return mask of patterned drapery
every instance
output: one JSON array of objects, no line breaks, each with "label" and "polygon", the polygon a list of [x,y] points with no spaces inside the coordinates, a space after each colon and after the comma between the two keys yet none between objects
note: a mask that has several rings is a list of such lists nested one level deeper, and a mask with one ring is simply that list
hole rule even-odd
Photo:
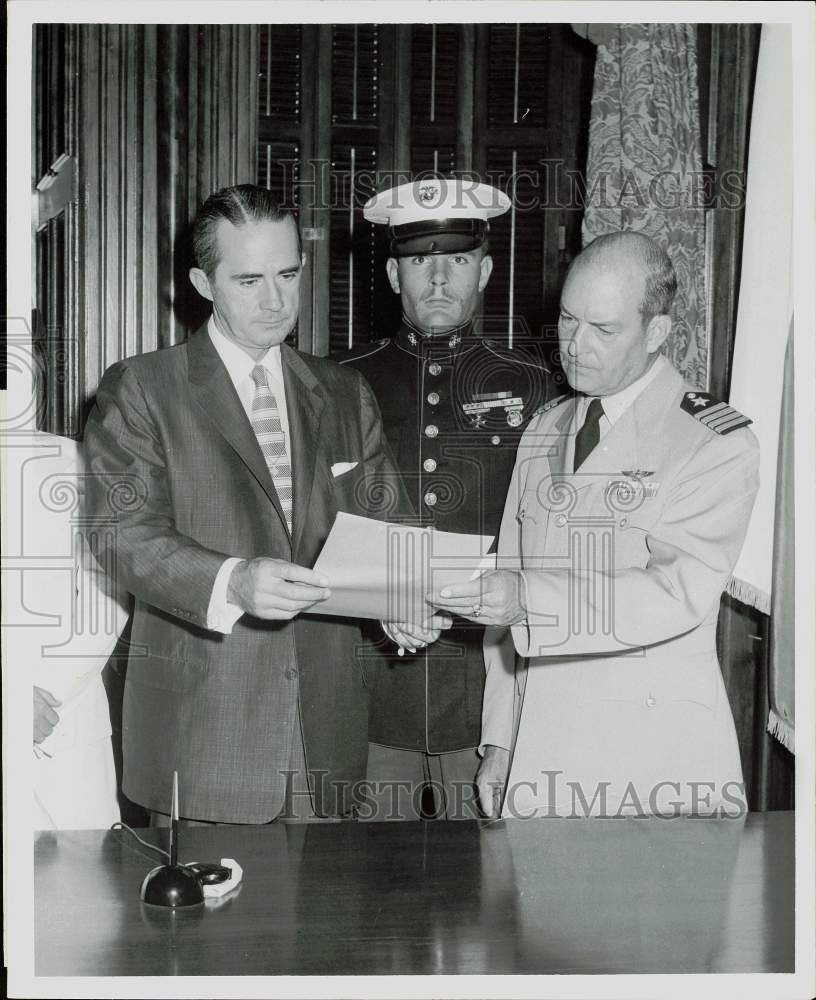
[{"label": "patterned drapery", "polygon": [[688,382],[706,389],[708,348],[706,331],[704,187],[700,146],[697,75],[696,28],[690,24],[574,25],[576,30],[598,46],[594,77],[587,170],[587,195],[583,226],[584,245],[603,233],[632,228],[656,238],[669,252],[677,272],[679,288],[673,312],[674,326],[664,351]]}]

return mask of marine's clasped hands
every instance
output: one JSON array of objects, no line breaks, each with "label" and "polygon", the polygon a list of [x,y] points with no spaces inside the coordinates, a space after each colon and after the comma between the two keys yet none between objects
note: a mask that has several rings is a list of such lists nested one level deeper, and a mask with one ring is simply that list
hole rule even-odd
[{"label": "marine's clasped hands", "polygon": [[508,570],[488,571],[474,580],[459,584],[452,584],[426,595],[426,602],[437,611],[423,626],[402,622],[381,624],[388,637],[400,647],[400,656],[403,650],[413,652],[434,642],[438,639],[442,631],[451,627],[453,615],[484,625],[508,626],[524,620],[527,614],[522,602],[523,590],[523,578],[520,573]]}]

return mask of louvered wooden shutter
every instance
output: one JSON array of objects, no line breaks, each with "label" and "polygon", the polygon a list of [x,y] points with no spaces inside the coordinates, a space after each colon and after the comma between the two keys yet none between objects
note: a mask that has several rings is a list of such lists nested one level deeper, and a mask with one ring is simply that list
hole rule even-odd
[{"label": "louvered wooden shutter", "polygon": [[321,26],[271,25],[260,36],[258,179],[286,202],[297,205],[297,180],[312,184],[312,159],[330,164],[330,182],[314,187],[319,203],[311,207],[304,187],[302,211],[314,228],[312,288],[307,294],[304,322],[314,334],[311,343],[334,352],[393,333],[401,309],[384,276],[387,253],[385,227],[373,227],[361,217],[367,196],[387,183],[381,170],[403,172],[448,175],[467,171],[517,197],[515,210],[492,223],[490,241],[495,269],[483,303],[491,335],[507,338],[529,331],[534,337],[554,329],[559,293],[567,265],[580,246],[581,203],[566,173],[584,167],[594,51],[565,24],[409,25],[342,24]]},{"label": "louvered wooden shutter", "polygon": [[330,269],[331,295],[330,318],[330,352],[336,353],[372,339],[374,308],[373,294],[374,290],[375,248],[372,226],[363,219],[362,206],[374,191],[372,181],[377,162],[376,148],[370,145],[335,143],[332,152],[333,191],[339,196],[334,198],[331,219]]},{"label": "louvered wooden shutter", "polygon": [[301,76],[302,25],[267,25],[260,28],[259,36],[258,114],[257,183],[273,192],[281,204],[295,209],[298,204],[298,182],[300,175]]},{"label": "louvered wooden shutter", "polygon": [[424,173],[450,175],[457,169],[456,156],[456,116],[459,91],[458,84],[459,26],[447,24],[414,25],[412,35],[411,124],[411,171],[414,176]]},{"label": "louvered wooden shutter", "polygon": [[552,52],[550,26],[530,24],[494,24],[489,26],[488,91],[487,121],[489,127],[505,127],[518,124],[525,128],[547,128],[548,63]]},{"label": "louvered wooden shutter", "polygon": [[337,353],[382,335],[375,329],[375,234],[371,225],[363,218],[362,209],[365,202],[375,191],[380,95],[380,26],[369,24],[335,25],[332,30],[332,100],[330,282],[330,353]]},{"label": "louvered wooden shutter", "polygon": [[545,212],[542,207],[541,162],[547,155],[546,130],[548,78],[549,26],[501,24],[489,26],[485,162],[487,176],[510,196],[514,206],[509,212],[491,222],[490,245],[494,263],[493,275],[485,293],[484,306],[493,333],[503,326],[503,334],[508,340],[540,329],[542,324],[542,295],[544,283]]}]

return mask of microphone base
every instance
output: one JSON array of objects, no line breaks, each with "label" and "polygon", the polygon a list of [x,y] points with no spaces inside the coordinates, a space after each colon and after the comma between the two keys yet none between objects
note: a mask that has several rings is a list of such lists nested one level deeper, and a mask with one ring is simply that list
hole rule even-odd
[{"label": "microphone base", "polygon": [[144,903],[156,906],[175,908],[204,904],[204,895],[202,885],[194,873],[182,865],[164,865],[152,869],[145,877],[140,888],[140,898]]}]

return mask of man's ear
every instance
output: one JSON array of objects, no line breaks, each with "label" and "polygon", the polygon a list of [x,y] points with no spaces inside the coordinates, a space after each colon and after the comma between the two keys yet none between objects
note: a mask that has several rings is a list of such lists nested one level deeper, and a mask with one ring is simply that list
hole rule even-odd
[{"label": "man's ear", "polygon": [[199,268],[191,268],[189,272],[190,279],[197,292],[203,297],[213,302],[213,295],[209,280],[205,272]]},{"label": "man's ear", "polygon": [[394,258],[388,258],[386,262],[386,271],[388,279],[392,289],[396,294],[400,294],[400,289],[398,273],[398,261]]},{"label": "man's ear", "polygon": [[492,272],[493,266],[492,256],[488,255],[485,255],[480,262],[480,277],[477,291],[482,292],[486,286]]},{"label": "man's ear", "polygon": [[648,325],[646,333],[647,339],[647,349],[650,354],[658,351],[667,339],[671,331],[672,323],[671,317],[665,314],[653,316]]}]

